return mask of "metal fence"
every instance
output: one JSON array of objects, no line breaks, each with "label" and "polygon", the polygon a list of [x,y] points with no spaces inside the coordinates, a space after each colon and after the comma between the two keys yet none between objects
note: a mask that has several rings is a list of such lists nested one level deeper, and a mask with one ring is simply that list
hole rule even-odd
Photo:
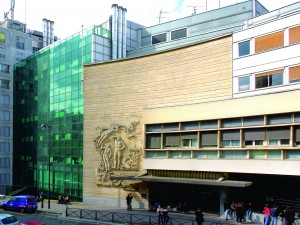
[{"label": "metal fence", "polygon": [[[77,218],[97,221],[102,222],[107,222],[123,224],[138,225],[146,225],[159,224],[158,217],[155,213],[155,215],[142,214],[138,213],[137,214],[129,213],[114,212],[83,209],[74,208],[66,207],[66,217],[73,217]],[[168,225],[197,225],[196,221],[191,219],[184,218],[179,215],[174,217],[173,214],[168,223]],[[225,224],[218,221],[205,221],[202,225],[222,225]]]}]

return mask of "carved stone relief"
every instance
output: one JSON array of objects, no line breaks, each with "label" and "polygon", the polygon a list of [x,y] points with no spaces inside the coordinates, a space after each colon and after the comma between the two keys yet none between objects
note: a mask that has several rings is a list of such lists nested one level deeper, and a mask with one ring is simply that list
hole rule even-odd
[{"label": "carved stone relief", "polygon": [[102,128],[98,127],[95,129],[99,132],[94,139],[94,146],[99,155],[99,163],[96,169],[96,182],[98,186],[117,186],[126,187],[136,182],[123,179],[118,179],[117,177],[130,177],[137,175],[140,169],[141,158],[141,154],[142,150],[141,147],[137,147],[136,144],[135,130],[139,123],[139,121],[134,121],[136,122],[131,122],[128,126],[124,125],[114,124],[107,128]]}]

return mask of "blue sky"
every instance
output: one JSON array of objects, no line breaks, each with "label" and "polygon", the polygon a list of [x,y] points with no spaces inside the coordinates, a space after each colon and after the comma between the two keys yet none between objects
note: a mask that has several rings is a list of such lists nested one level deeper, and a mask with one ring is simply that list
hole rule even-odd
[{"label": "blue sky", "polygon": [[[246,0],[83,0],[15,0],[15,8],[14,19],[27,24],[27,28],[42,31],[43,29],[42,22],[43,18],[54,21],[54,34],[61,38],[67,37],[81,30],[81,26],[87,27],[93,25],[102,23],[108,20],[111,10],[111,4],[117,4],[127,9],[127,19],[147,26],[158,24],[160,19],[161,23],[191,15],[195,9],[197,13],[205,12],[205,10],[210,10],[244,1]],[[258,0],[262,4],[270,11],[298,2],[300,0]],[[0,21],[4,21],[3,13],[9,11],[11,0],[0,0]]]}]

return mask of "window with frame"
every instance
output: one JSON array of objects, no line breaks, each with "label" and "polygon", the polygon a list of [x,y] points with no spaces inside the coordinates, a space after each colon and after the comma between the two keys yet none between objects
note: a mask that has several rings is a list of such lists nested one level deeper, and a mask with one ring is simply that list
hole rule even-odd
[{"label": "window with frame", "polygon": [[191,147],[196,148],[198,147],[198,134],[196,132],[192,132],[190,133],[182,133],[181,135],[181,139],[182,147],[191,148]]},{"label": "window with frame", "polygon": [[180,29],[172,31],[171,32],[171,40],[174,40],[182,38],[187,37],[187,28],[182,28],[184,29]]},{"label": "window with frame", "polygon": [[179,123],[166,123],[168,124],[163,124],[163,130],[166,131],[178,131],[179,129]]},{"label": "window with frame", "polygon": [[8,80],[0,79],[0,88],[3,89],[10,89],[10,86],[9,88],[10,84],[10,81]]},{"label": "window with frame", "polygon": [[0,72],[7,73],[9,73],[9,65],[0,63]]},{"label": "window with frame", "polygon": [[278,70],[276,71],[272,71],[264,73],[258,74],[255,75],[255,81],[256,89],[264,88],[269,87],[281,85],[283,84],[283,70]]},{"label": "window with frame", "polygon": [[200,151],[195,151],[194,156],[194,158],[207,159],[217,159],[218,157],[218,151],[216,150],[202,150]]},{"label": "window with frame", "polygon": [[300,66],[296,66],[292,67],[289,67],[289,83],[296,83],[300,82]]},{"label": "window with frame", "polygon": [[222,119],[221,122],[221,127],[224,128],[236,127],[240,127],[241,125],[241,118],[231,118],[229,119]]},{"label": "window with frame", "polygon": [[173,133],[171,134],[164,134],[163,143],[164,148],[172,148],[176,147],[175,148],[179,147],[180,141],[180,137],[179,133]]},{"label": "window with frame", "polygon": [[246,41],[245,41],[238,44],[239,56],[240,57],[245,55],[249,55],[250,53],[250,40]]},{"label": "window with frame", "polygon": [[23,60],[25,57],[25,53],[21,52],[16,52],[16,60],[19,61]]},{"label": "window with frame", "polygon": [[250,76],[246,76],[242,77],[239,77],[238,82],[239,80],[239,92],[246,91],[250,90]]},{"label": "window with frame", "polygon": [[243,118],[243,126],[251,126],[264,125],[264,116],[254,116],[252,117],[247,117]]},{"label": "window with frame", "polygon": [[222,131],[222,147],[240,147],[240,130],[225,130],[227,131]]},{"label": "window with frame", "polygon": [[246,150],[224,150],[223,152],[222,150],[222,154],[221,158],[230,159],[244,159],[248,158],[248,154]]},{"label": "window with frame", "polygon": [[201,121],[200,124],[200,128],[203,129],[217,129],[218,127],[218,121],[216,120],[208,120],[206,121]]},{"label": "window with frame", "polygon": [[201,148],[212,147],[217,147],[218,143],[218,132],[216,131],[211,131],[207,132],[201,132],[200,135],[200,142]]},{"label": "window with frame", "polygon": [[282,31],[280,32],[279,32],[268,35],[261,37],[255,39],[255,53],[266,51],[284,46],[284,32]]},{"label": "window with frame", "polygon": [[244,143],[245,147],[262,146],[263,146],[264,141],[266,138],[266,134],[265,129],[246,129],[248,130],[244,130]]},{"label": "window with frame", "polygon": [[164,42],[166,42],[167,34],[165,33],[161,33],[163,34],[153,35],[152,38],[152,45]]},{"label": "window with frame", "polygon": [[297,27],[290,28],[289,31],[289,44],[294,44],[300,42],[300,26],[295,26]]},{"label": "window with frame", "polygon": [[16,47],[17,49],[21,49],[24,50],[25,49],[25,45],[24,38],[20,36],[16,36]]},{"label": "window with frame", "polygon": [[281,124],[287,124],[292,122],[292,114],[288,113],[283,113],[285,114],[280,114],[268,115],[267,119],[267,123],[270,125]]},{"label": "window with frame", "polygon": [[268,141],[268,145],[271,146],[286,146],[290,144],[290,127],[276,127],[272,128],[267,128],[266,133],[266,138]]},{"label": "window with frame", "polygon": [[1,58],[5,58],[6,53],[4,48],[0,48],[0,56]]},{"label": "window with frame", "polygon": [[146,137],[146,149],[161,149],[161,134],[147,134]]}]

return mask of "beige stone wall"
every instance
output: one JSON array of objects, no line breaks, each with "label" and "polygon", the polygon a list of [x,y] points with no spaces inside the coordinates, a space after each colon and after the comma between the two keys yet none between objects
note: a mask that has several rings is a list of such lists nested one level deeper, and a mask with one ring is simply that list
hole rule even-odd
[{"label": "beige stone wall", "polygon": [[[189,104],[212,101],[227,99],[231,99],[232,87],[232,65],[231,36],[227,36],[216,40],[188,47],[151,55],[129,59],[120,60],[113,62],[102,63],[85,66],[84,71],[84,97],[85,101],[84,112],[84,144],[83,193],[84,199],[111,199],[114,204],[120,204],[118,198],[125,199],[127,192],[118,188],[101,187],[95,186],[95,169],[99,163],[99,156],[95,150],[93,141],[97,133],[95,129],[98,126],[104,128],[116,123],[129,125],[132,121],[139,120],[140,123],[136,130],[136,137],[134,140],[137,147],[143,147],[143,128],[144,130],[143,112],[145,108],[185,105]],[[139,198],[139,193],[134,193],[137,199]],[[202,113],[200,112],[190,112],[193,113]]]}]

